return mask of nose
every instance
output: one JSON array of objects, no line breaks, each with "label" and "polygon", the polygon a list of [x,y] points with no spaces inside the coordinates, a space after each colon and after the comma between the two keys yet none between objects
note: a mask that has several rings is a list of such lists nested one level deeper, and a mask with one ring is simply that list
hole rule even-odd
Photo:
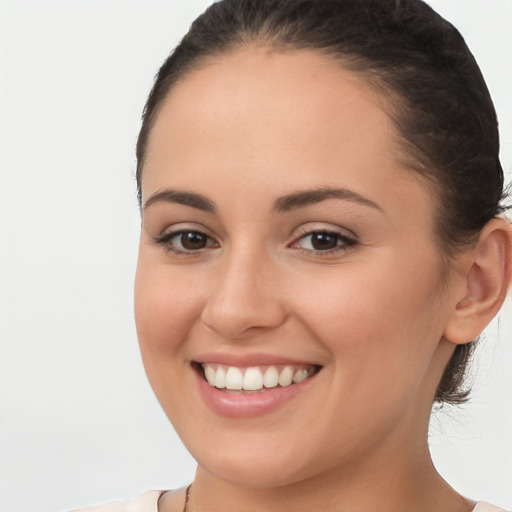
[{"label": "nose", "polygon": [[279,272],[268,258],[264,258],[248,251],[242,252],[233,252],[215,268],[216,275],[213,277],[210,288],[211,292],[202,311],[201,320],[207,327],[226,339],[235,340],[244,339],[259,331],[275,328],[282,324],[286,318],[285,308],[282,299],[284,295],[279,290]]}]

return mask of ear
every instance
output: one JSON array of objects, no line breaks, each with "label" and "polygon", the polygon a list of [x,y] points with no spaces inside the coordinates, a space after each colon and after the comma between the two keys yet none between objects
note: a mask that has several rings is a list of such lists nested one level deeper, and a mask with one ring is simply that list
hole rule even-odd
[{"label": "ear", "polygon": [[499,311],[506,297],[512,278],[512,226],[503,218],[497,218],[490,221],[483,229],[475,247],[463,255],[461,273],[455,278],[459,281],[453,289],[455,294],[453,302],[453,308],[444,331],[444,337],[449,341],[455,344],[463,344],[474,340],[485,328]]}]

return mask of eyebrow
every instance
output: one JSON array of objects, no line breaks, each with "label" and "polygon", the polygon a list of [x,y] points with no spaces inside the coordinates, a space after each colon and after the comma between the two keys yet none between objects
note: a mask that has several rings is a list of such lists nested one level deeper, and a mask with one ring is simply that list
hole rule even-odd
[{"label": "eyebrow", "polygon": [[[382,208],[376,203],[351,190],[343,188],[320,188],[318,189],[306,190],[297,192],[280,197],[275,200],[273,206],[274,211],[279,212],[285,212],[318,203],[330,199],[339,199],[353,202],[376,209],[382,212]],[[143,206],[143,210],[147,209],[151,205],[158,202],[175,203],[180,204],[201,210],[210,213],[217,213],[216,203],[201,194],[170,189],[166,189],[157,192],[150,196]]]},{"label": "eyebrow", "polygon": [[195,193],[166,189],[165,190],[157,192],[150,196],[143,206],[143,211],[153,204],[158,202],[175,203],[191,207],[210,213],[216,213],[216,207],[214,202],[202,195]]},{"label": "eyebrow", "polygon": [[376,203],[351,190],[343,188],[319,188],[321,189],[307,190],[294,193],[278,198],[274,203],[274,210],[278,212],[284,212],[321,202],[330,199],[340,199],[353,202],[376,209],[383,213],[382,208]]}]

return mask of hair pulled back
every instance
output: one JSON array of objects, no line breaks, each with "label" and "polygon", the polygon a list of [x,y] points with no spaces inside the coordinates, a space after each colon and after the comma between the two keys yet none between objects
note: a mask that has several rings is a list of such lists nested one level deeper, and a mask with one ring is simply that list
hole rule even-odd
[{"label": "hair pulled back", "polygon": [[[331,56],[344,68],[354,72],[386,98],[390,117],[394,123],[410,167],[432,183],[437,214],[436,225],[441,251],[447,258],[475,241],[485,224],[505,209],[502,205],[504,177],[499,158],[499,138],[496,113],[487,87],[477,64],[459,32],[421,0],[220,0],[194,21],[189,31],[161,67],[147,101],[137,145],[137,180],[139,201],[141,197],[141,180],[149,135],[160,108],[173,86],[206,60],[250,46],[263,46],[279,51],[312,49]],[[457,346],[440,382],[435,399],[438,403],[463,403],[470,393],[462,385],[476,340],[467,344]]]}]

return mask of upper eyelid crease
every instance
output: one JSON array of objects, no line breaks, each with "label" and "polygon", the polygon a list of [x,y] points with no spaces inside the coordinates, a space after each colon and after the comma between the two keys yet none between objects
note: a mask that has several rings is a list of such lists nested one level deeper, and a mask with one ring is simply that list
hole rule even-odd
[{"label": "upper eyelid crease", "polygon": [[295,236],[299,238],[306,235],[320,232],[333,234],[338,235],[345,238],[350,238],[356,240],[360,239],[355,232],[347,228],[339,226],[334,226],[329,223],[325,228],[322,222],[318,223],[312,223],[314,224],[313,228],[308,225],[302,226],[296,231]]},{"label": "upper eyelid crease", "polygon": [[150,237],[155,241],[159,242],[163,240],[169,240],[178,235],[191,232],[198,233],[203,235],[212,240],[214,240],[214,238],[203,230],[199,229],[181,228],[157,235]]}]

